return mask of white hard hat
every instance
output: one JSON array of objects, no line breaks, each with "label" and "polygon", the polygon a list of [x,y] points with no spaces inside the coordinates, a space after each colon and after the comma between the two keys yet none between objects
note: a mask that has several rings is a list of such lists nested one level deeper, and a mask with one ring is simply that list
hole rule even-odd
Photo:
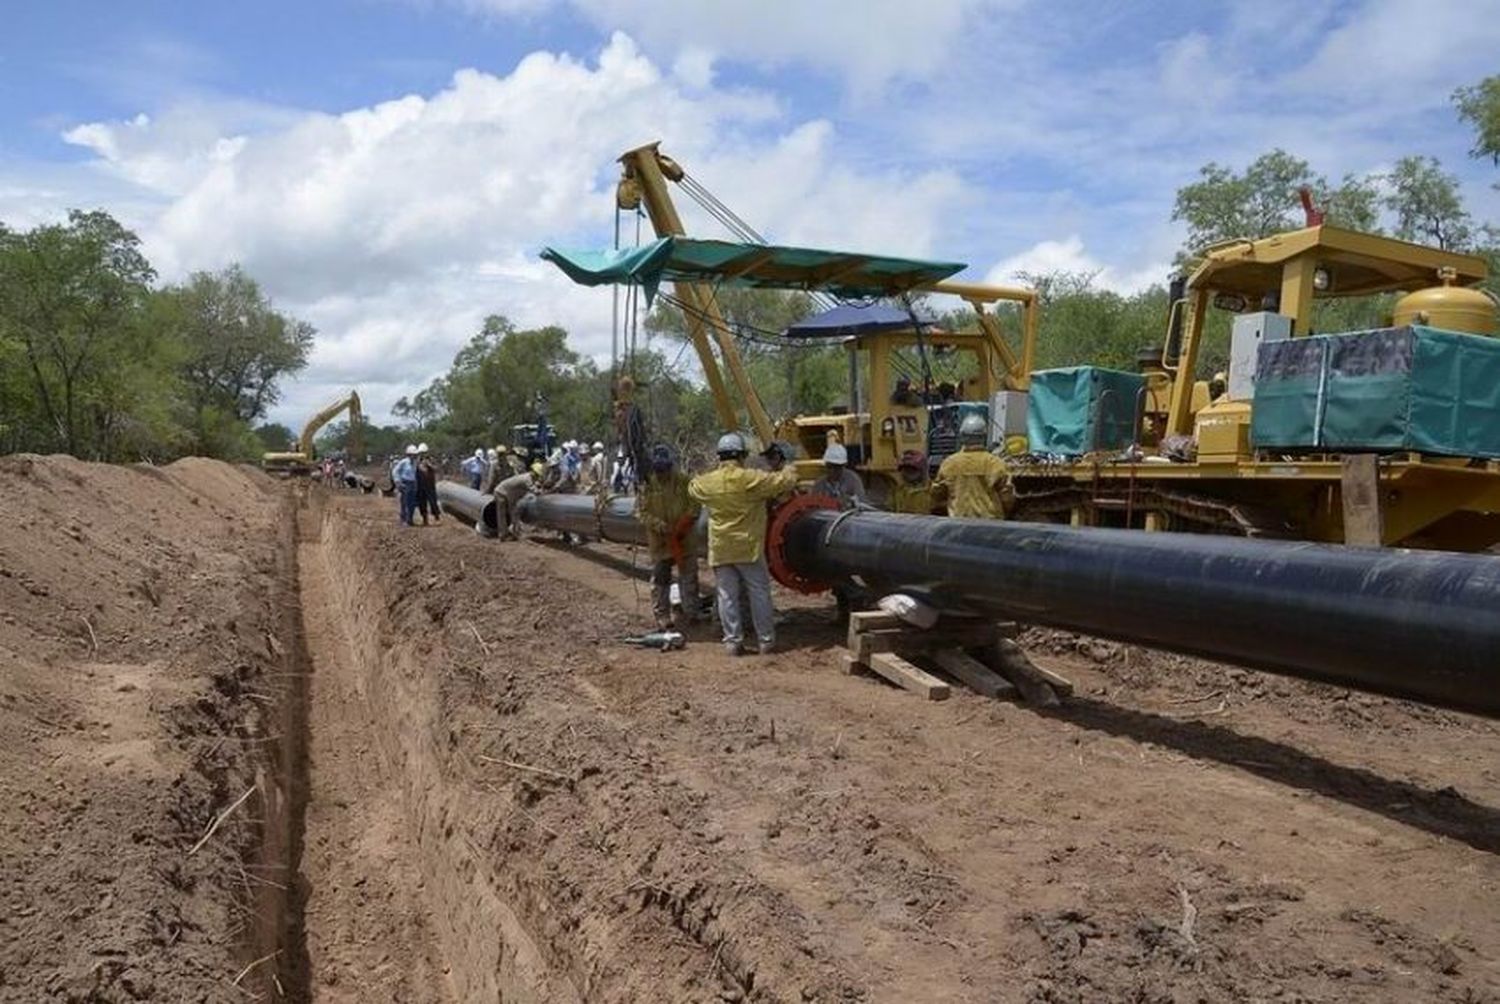
[{"label": "white hard hat", "polygon": [[416,453],[427,453],[429,449],[427,444],[424,442],[419,444],[416,448]]},{"label": "white hard hat", "polygon": [[747,450],[744,438],[738,432],[729,432],[721,436],[717,442],[716,451],[721,457],[727,454],[738,454],[743,455]]},{"label": "white hard hat", "polygon": [[499,455],[495,449],[491,448],[486,452],[486,459],[493,461],[497,459]]},{"label": "white hard hat", "polygon": [[848,461],[848,454],[846,449],[842,444],[834,443],[828,446],[824,454],[822,459],[825,464],[842,465],[847,465]]},{"label": "white hard hat", "polygon": [[477,448],[474,452],[474,457],[477,459],[484,459],[485,454],[483,448]]},{"label": "white hard hat", "polygon": [[988,423],[984,416],[976,413],[972,413],[965,416],[960,423],[959,434],[961,439],[968,441],[982,441],[986,436]]},{"label": "white hard hat", "polygon": [[604,449],[604,444],[601,442],[595,441],[591,448],[591,452],[602,453]]},{"label": "white hard hat", "polygon": [[405,448],[405,454],[412,457],[418,453],[418,449],[416,445],[412,444],[408,444]]}]

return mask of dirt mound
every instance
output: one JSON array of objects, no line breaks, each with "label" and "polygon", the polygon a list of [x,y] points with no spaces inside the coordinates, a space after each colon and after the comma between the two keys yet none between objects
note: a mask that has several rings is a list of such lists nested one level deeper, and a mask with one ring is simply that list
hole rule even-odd
[{"label": "dirt mound", "polygon": [[[255,946],[276,936],[259,928],[260,883],[285,879],[254,872],[268,831],[283,821],[265,799],[273,790],[265,741],[278,731],[272,675],[283,666],[278,608],[278,502],[228,465],[197,459],[162,469],[88,464],[70,457],[0,457],[6,491],[0,501],[0,736],[0,789],[9,808],[0,818],[0,997],[9,1000],[218,1000],[241,995],[228,985]],[[252,788],[252,795],[197,853],[188,853],[220,812]]]}]

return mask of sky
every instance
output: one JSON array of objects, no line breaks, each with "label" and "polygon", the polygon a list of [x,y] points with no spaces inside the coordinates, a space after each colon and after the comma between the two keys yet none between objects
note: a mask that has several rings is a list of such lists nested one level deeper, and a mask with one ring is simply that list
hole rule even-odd
[{"label": "sky", "polygon": [[[1328,177],[1378,174],[1407,153],[1435,156],[1457,177],[1476,216],[1500,222],[1500,170],[1467,156],[1471,134],[1452,112],[1451,91],[1500,70],[1498,0],[1281,0],[1133,3],[1104,0],[463,0],[258,0],[254,3],[54,0],[8,3],[0,43],[0,221],[17,228],[62,218],[69,208],[105,208],[139,233],[163,283],[240,262],[281,308],[319,329],[309,369],[288,384],[271,417],[291,425],[354,386],[375,419],[441,373],[490,312],[523,326],[562,323],[577,351],[609,360],[611,293],[574,287],[536,256],[542,246],[607,247],[613,239],[616,157],[653,140],[760,232],[777,242],[967,261],[969,279],[1014,282],[1017,271],[1089,270],[1100,285],[1127,292],[1164,280],[1183,231],[1170,220],[1174,193],[1211,160],[1239,169],[1268,149],[1285,148]],[[690,234],[728,236],[679,194]]]}]

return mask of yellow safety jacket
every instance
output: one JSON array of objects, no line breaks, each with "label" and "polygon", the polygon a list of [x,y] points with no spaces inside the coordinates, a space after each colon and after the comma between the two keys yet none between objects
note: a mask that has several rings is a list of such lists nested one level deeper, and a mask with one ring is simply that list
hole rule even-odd
[{"label": "yellow safety jacket", "polygon": [[710,565],[754,563],[761,558],[766,528],[767,502],[792,490],[796,484],[796,474],[790,469],[773,472],[746,469],[738,460],[725,460],[714,470],[694,478],[689,484],[689,495],[709,510],[708,544]]},{"label": "yellow safety jacket", "polygon": [[929,515],[932,511],[933,499],[931,487],[927,483],[909,484],[901,482],[894,487],[891,498],[892,511],[897,513]]},{"label": "yellow safety jacket", "polygon": [[[695,521],[701,507],[688,496],[689,478],[675,469],[665,475],[650,474],[641,485],[636,500],[636,516],[647,531],[648,543],[651,560],[657,561],[672,557],[671,540],[673,531],[686,516]],[[686,538],[683,543],[690,549],[691,540]]]},{"label": "yellow safety jacket", "polygon": [[1008,489],[1008,474],[1004,462],[998,457],[980,447],[966,445],[960,452],[950,455],[940,465],[933,487],[934,495],[941,499],[946,497],[948,514],[955,517],[1003,519],[1005,514],[1000,498]]}]

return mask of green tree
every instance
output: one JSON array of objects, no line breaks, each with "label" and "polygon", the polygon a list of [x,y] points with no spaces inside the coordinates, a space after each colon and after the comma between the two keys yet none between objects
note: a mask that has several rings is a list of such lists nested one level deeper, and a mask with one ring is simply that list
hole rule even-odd
[{"label": "green tree", "polygon": [[279,399],[279,380],[304,368],[316,334],[310,325],[276,310],[255,281],[235,264],[218,273],[196,272],[184,283],[156,293],[152,303],[153,321],[180,343],[183,351],[182,379],[196,451],[216,456],[243,452],[248,427]]},{"label": "green tree", "polygon": [[1500,166],[1500,74],[1486,78],[1475,85],[1458,88],[1454,93],[1453,98],[1461,121],[1468,123],[1474,130],[1476,138],[1469,154],[1476,158],[1490,158],[1493,164]]},{"label": "green tree", "polygon": [[16,365],[3,400],[10,413],[0,424],[25,431],[16,437],[27,448],[63,449],[77,456],[107,457],[122,447],[125,434],[143,431],[144,425],[131,430],[131,412],[145,396],[160,395],[171,374],[155,371],[163,347],[141,323],[141,309],[155,272],[139,248],[139,238],[106,213],[73,210],[64,224],[43,225],[26,232],[0,231],[0,348]]},{"label": "green tree", "polygon": [[282,452],[288,450],[290,444],[295,442],[296,436],[290,428],[280,423],[264,423],[254,428],[254,434],[264,452]]},{"label": "green tree", "polygon": [[1470,250],[1476,236],[1471,216],[1464,206],[1456,177],[1443,171],[1435,157],[1408,156],[1400,159],[1386,178],[1390,190],[1383,203],[1396,217],[1395,234],[1400,238],[1451,250]]},{"label": "green tree", "polygon": [[1347,174],[1337,186],[1311,171],[1308,163],[1278,148],[1257,158],[1241,173],[1212,161],[1201,168],[1199,179],[1178,189],[1171,219],[1187,223],[1188,239],[1178,255],[1179,265],[1190,263],[1208,246],[1229,240],[1258,238],[1304,226],[1298,191],[1305,186],[1311,189],[1315,204],[1324,211],[1328,223],[1364,231],[1375,231],[1378,221],[1379,194],[1372,181]]}]

